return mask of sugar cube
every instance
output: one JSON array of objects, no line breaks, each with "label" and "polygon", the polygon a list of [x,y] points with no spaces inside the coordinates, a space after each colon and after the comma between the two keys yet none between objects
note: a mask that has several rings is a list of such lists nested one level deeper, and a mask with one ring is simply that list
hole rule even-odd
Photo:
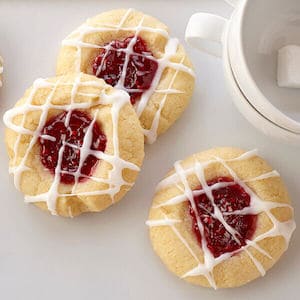
[{"label": "sugar cube", "polygon": [[300,88],[300,46],[296,45],[288,45],[278,50],[278,60],[277,79],[279,87],[294,88]]}]

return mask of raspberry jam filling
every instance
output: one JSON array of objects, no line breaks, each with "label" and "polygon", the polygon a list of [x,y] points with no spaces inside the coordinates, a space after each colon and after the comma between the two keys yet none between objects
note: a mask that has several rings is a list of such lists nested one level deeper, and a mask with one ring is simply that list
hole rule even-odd
[{"label": "raspberry jam filling", "polygon": [[[94,59],[92,67],[94,75],[105,80],[105,82],[113,86],[119,85],[117,87],[124,88],[129,93],[132,104],[135,104],[140,98],[143,93],[150,88],[158,67],[158,64],[152,53],[148,49],[146,43],[141,37],[129,37],[121,41],[115,40],[105,45],[98,56]],[[122,72],[125,66],[127,72]]]},{"label": "raspberry jam filling", "polygon": [[[235,211],[238,211],[250,206],[250,195],[238,184],[233,182],[232,179],[225,177],[220,177],[208,182],[208,187],[220,182],[232,182],[232,184],[225,187],[221,187],[213,190],[212,193],[215,205],[218,207],[221,212],[226,223],[237,232],[234,239],[232,234],[227,231],[222,223],[218,219],[213,216],[215,208],[205,193],[194,197],[197,213],[203,226],[205,238],[208,248],[215,258],[216,258],[225,253],[230,253],[235,251],[246,245],[246,241],[252,238],[256,229],[257,215],[250,215],[234,214]],[[189,203],[189,209],[192,219],[193,229],[198,241],[202,246],[202,238],[197,223],[195,212],[192,208],[190,201]]]},{"label": "raspberry jam filling", "polygon": [[[76,173],[80,167],[80,176],[77,181],[82,182],[92,175],[93,172],[99,161],[100,160],[91,154],[88,154],[84,161],[80,163],[80,158],[83,151],[81,148],[84,143],[91,143],[84,146],[91,150],[104,151],[106,147],[106,137],[101,131],[98,124],[95,122],[92,128],[92,136],[85,139],[87,132],[92,120],[86,113],[74,109],[69,115],[66,111],[52,118],[47,122],[42,130],[39,140],[40,146],[40,155],[42,164],[53,174],[54,174],[59,161],[60,182],[66,184],[75,184],[75,176],[71,173]],[[61,150],[62,146],[65,149]]]}]

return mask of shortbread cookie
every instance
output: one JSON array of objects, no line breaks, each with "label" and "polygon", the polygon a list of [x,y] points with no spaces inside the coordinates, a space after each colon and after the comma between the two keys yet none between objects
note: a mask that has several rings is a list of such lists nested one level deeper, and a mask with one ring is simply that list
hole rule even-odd
[{"label": "shortbread cookie", "polygon": [[2,87],[2,81],[3,67],[3,59],[0,55],[0,87]]},{"label": "shortbread cookie", "polygon": [[57,74],[61,75],[71,72],[82,72],[102,78],[109,84],[129,93],[133,104],[141,122],[147,142],[151,143],[155,141],[158,135],[166,131],[179,117],[185,109],[191,97],[194,86],[194,74],[191,63],[182,45],[174,38],[170,38],[167,26],[154,18],[132,9],[120,9],[106,12],[89,19],[63,41],[57,64]]},{"label": "shortbread cookie", "polygon": [[207,287],[219,288],[238,287],[251,281],[266,273],[286,250],[295,227],[293,212],[286,189],[278,173],[272,170],[264,160],[257,156],[256,151],[246,152],[242,150],[233,148],[217,148],[196,154],[180,162],[176,162],[173,170],[159,183],[147,223],[150,227],[150,235],[154,250],[171,271],[188,282]]},{"label": "shortbread cookie", "polygon": [[118,202],[133,185],[143,160],[144,154],[144,139],[140,123],[132,106],[128,94],[123,91],[115,89],[108,85],[101,79],[85,74],[79,73],[53,78],[36,80],[33,85],[17,103],[14,108],[6,112],[4,116],[4,121],[7,128],[5,140],[10,160],[10,173],[14,174],[15,186],[25,194],[25,201],[34,203],[40,208],[48,210],[53,214],[72,217],[84,212],[94,212],[103,210],[112,204]]}]

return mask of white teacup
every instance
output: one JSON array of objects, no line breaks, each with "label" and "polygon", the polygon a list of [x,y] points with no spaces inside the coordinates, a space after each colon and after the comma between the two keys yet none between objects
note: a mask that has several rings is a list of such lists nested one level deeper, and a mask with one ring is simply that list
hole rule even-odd
[{"label": "white teacup", "polygon": [[[284,135],[286,140],[299,142],[300,138],[300,89],[278,88],[276,79],[277,59],[277,51],[284,46],[291,44],[300,44],[300,0],[226,0],[235,6],[234,12],[229,20],[216,15],[205,13],[196,13],[190,19],[186,31],[186,39],[189,44],[205,52],[218,56],[223,56],[224,66],[230,65],[234,79],[228,77],[229,73],[224,70],[229,86],[238,85],[232,89],[240,88],[240,97],[244,98],[242,102],[235,101],[241,111],[253,125],[270,135],[280,137]],[[265,125],[249,118],[249,109],[245,109],[246,105],[246,98],[255,111],[271,123],[278,129],[274,131],[265,130]]]}]

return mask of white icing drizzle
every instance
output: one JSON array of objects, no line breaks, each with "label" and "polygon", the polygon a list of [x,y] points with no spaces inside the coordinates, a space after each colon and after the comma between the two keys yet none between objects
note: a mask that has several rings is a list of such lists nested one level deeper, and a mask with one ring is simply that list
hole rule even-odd
[{"label": "white icing drizzle", "polygon": [[181,223],[183,221],[174,219],[168,219],[166,216],[165,219],[161,220],[148,220],[146,223],[147,225],[152,227],[153,226],[169,226],[173,225],[177,223]]},{"label": "white icing drizzle", "polygon": [[[67,46],[76,47],[77,50],[76,55],[75,68],[78,72],[81,70],[82,48],[106,49],[106,55],[111,48],[111,44],[101,46],[83,41],[86,35],[93,33],[128,31],[134,34],[126,49],[121,49],[125,54],[125,61],[119,81],[115,87],[126,91],[127,92],[143,92],[140,100],[135,104],[135,108],[138,115],[140,117],[144,111],[150,99],[154,93],[159,93],[164,95],[154,116],[150,129],[144,129],[144,133],[147,143],[153,143],[157,138],[157,134],[161,113],[169,95],[174,94],[181,94],[185,92],[172,88],[172,87],[179,72],[184,72],[189,74],[193,77],[195,76],[194,71],[190,68],[184,65],[185,55],[179,63],[172,62],[171,59],[177,52],[179,41],[175,38],[171,38],[166,30],[159,28],[155,28],[143,25],[144,21],[144,17],[142,17],[138,25],[134,27],[128,27],[124,26],[126,20],[136,11],[132,9],[128,9],[118,25],[110,24],[101,25],[101,27],[92,26],[85,23],[76,30],[71,33],[62,43],[63,46]],[[158,68],[149,89],[145,91],[141,90],[126,89],[124,86],[127,66],[129,62],[130,55],[133,54],[133,48],[141,32],[147,32],[159,34],[167,40],[164,53],[161,58],[155,58],[151,56],[147,56],[147,58],[154,60],[158,63]],[[175,72],[167,88],[159,90],[157,89],[163,73],[166,68],[172,68]],[[97,71],[96,76],[100,73],[104,59],[103,59]]]},{"label": "white icing drizzle", "polygon": [[[10,169],[10,173],[14,174],[14,181],[15,185],[19,190],[23,172],[31,169],[27,165],[27,159],[33,147],[41,136],[41,132],[47,121],[49,110],[56,109],[67,112],[65,120],[65,126],[68,127],[72,110],[81,109],[87,110],[100,104],[105,105],[111,105],[110,109],[112,120],[113,132],[112,136],[113,154],[109,154],[91,149],[93,124],[96,120],[99,111],[95,110],[93,120],[86,130],[82,147],[80,147],[80,160],[77,172],[71,173],[61,170],[61,165],[64,149],[66,145],[78,148],[77,146],[68,144],[63,138],[62,146],[59,151],[58,162],[54,175],[53,182],[48,191],[42,194],[32,195],[25,195],[25,202],[46,202],[48,208],[52,214],[56,214],[56,206],[58,197],[109,195],[113,204],[114,202],[114,197],[120,190],[122,186],[131,186],[134,184],[126,181],[123,177],[122,173],[124,169],[139,171],[139,167],[132,163],[124,160],[120,157],[119,150],[118,128],[119,112],[124,105],[129,103],[129,97],[127,93],[121,90],[115,90],[107,95],[104,90],[100,93],[96,94],[77,93],[80,87],[102,87],[98,81],[81,81],[82,74],[79,73],[73,82],[61,82],[59,79],[55,84],[45,79],[38,79],[34,83],[30,93],[27,97],[25,103],[6,112],[3,119],[6,126],[18,134],[16,141],[13,147],[14,155]],[[84,162],[90,154],[101,160],[108,162],[112,167],[107,178],[99,178],[92,176],[87,176],[80,173],[81,168]],[[104,190],[95,190],[84,192],[76,192],[80,177],[87,177],[93,181],[108,184],[108,188]],[[64,86],[71,86],[70,103],[65,105],[53,104],[52,99],[54,94],[57,89]],[[60,173],[72,174],[75,178],[75,182],[70,193],[59,193],[60,179]],[[33,131],[24,128],[26,115],[33,111],[37,111],[41,112],[40,118],[37,128]],[[47,88],[51,90],[43,105],[36,105],[32,103],[33,98],[41,88]],[[16,161],[18,155],[18,151],[22,135],[29,135],[31,139],[25,153],[20,162]],[[77,103],[75,100],[76,95],[99,99],[98,101]],[[15,116],[23,116],[20,125],[14,123]],[[46,136],[47,139],[55,141],[55,138],[51,136]],[[69,215],[72,216],[71,208],[69,208]]]},{"label": "white icing drizzle", "polygon": [[0,55],[0,87],[2,87],[2,75],[4,70],[3,65],[3,59]]},{"label": "white icing drizzle", "polygon": [[[167,200],[163,203],[153,207],[154,209],[166,206],[175,205],[189,201],[196,217],[198,227],[200,232],[203,256],[203,263],[201,263],[187,242],[176,228],[176,226],[181,220],[175,220],[169,219],[163,212],[163,218],[159,220],[152,220],[145,222],[149,227],[170,226],[174,233],[185,246],[188,251],[196,260],[197,266],[182,276],[183,278],[191,276],[197,276],[201,275],[206,277],[209,283],[213,288],[217,288],[213,273],[214,268],[219,264],[228,259],[233,255],[241,251],[245,251],[252,261],[262,276],[264,276],[266,271],[258,259],[249,251],[250,246],[271,260],[272,256],[259,246],[258,242],[270,237],[282,236],[285,240],[287,249],[292,234],[296,227],[294,220],[292,219],[285,222],[279,222],[271,212],[271,209],[285,207],[293,211],[293,208],[287,204],[268,201],[263,201],[247,186],[246,182],[252,182],[280,176],[277,171],[273,171],[263,174],[251,179],[241,180],[233,170],[228,166],[228,162],[246,160],[256,155],[258,150],[254,150],[245,153],[238,157],[233,159],[225,160],[218,157],[213,157],[213,159],[202,163],[198,161],[196,157],[193,166],[184,169],[180,161],[175,163],[175,173],[161,181],[157,188],[157,192],[170,186],[182,184],[184,188],[179,188],[183,193]],[[214,208],[213,217],[219,220],[236,241],[238,241],[239,234],[225,221],[223,215],[239,214],[240,215],[265,213],[273,224],[271,229],[257,236],[252,240],[247,240],[246,245],[237,250],[230,253],[225,253],[215,258],[207,247],[207,242],[205,238],[203,225],[197,212],[194,196],[206,193]],[[219,188],[238,183],[251,197],[250,206],[238,211],[224,213],[222,214],[214,202],[212,191]],[[215,163],[220,163],[229,173],[234,182],[224,182],[218,183],[208,186],[205,178],[204,171],[209,165]],[[193,174],[196,175],[203,190],[191,190],[187,177]]]}]

